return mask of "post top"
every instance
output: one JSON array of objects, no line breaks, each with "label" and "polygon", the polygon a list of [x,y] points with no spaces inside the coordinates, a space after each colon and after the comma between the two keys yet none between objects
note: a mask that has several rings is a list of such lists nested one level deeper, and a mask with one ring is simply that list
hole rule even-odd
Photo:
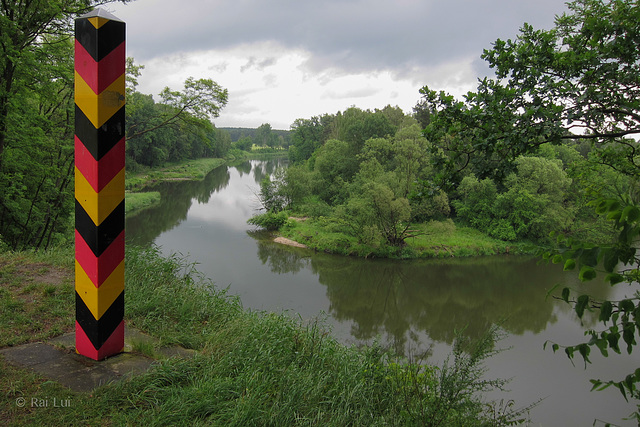
[{"label": "post top", "polygon": [[100,8],[95,8],[95,9],[87,13],[80,16],[78,17],[81,18],[94,18],[96,17],[123,22],[123,21],[112,14]]}]

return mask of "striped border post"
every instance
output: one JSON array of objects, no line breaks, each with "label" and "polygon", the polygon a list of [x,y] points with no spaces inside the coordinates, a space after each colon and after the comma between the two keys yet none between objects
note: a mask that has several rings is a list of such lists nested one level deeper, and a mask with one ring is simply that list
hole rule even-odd
[{"label": "striped border post", "polygon": [[125,120],[125,23],[103,10],[97,9],[75,19],[75,234],[76,352],[97,361],[119,353],[124,349],[124,240]]}]

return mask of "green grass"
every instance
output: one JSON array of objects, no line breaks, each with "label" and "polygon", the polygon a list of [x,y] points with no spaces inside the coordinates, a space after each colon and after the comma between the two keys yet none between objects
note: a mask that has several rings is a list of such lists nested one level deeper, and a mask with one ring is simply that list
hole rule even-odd
[{"label": "green grass", "polygon": [[200,158],[202,159],[188,160],[180,162],[168,164],[162,167],[145,169],[143,171],[135,173],[127,173],[125,181],[125,188],[131,192],[135,192],[155,183],[168,180],[201,180],[212,170],[226,163],[229,159],[213,158]]},{"label": "green grass", "polygon": [[511,253],[521,253],[520,245],[510,242],[506,242],[490,237],[478,230],[468,227],[456,226],[451,220],[446,221],[432,221],[426,224],[419,224],[414,227],[419,233],[416,237],[408,238],[406,241],[409,247],[416,251],[420,257],[454,257],[488,255]]},{"label": "green grass", "polygon": [[[72,330],[74,323],[75,302],[73,292],[73,272],[70,268],[73,261],[73,251],[68,249],[53,251],[49,261],[41,254],[22,252],[17,254],[7,253],[0,253],[0,347],[14,345],[29,341],[46,339]],[[62,261],[62,256],[67,259]]]},{"label": "green grass", "polygon": [[[377,345],[365,348],[346,347],[334,339],[321,320],[304,321],[284,313],[244,311],[239,301],[203,278],[186,259],[176,256],[163,258],[157,249],[127,248],[126,261],[127,322],[166,344],[178,344],[198,350],[193,357],[158,360],[147,373],[98,388],[92,394],[74,393],[29,372],[13,368],[0,361],[0,425],[272,425],[276,426],[309,425],[327,426],[424,425],[462,426],[503,425],[527,411],[500,410],[499,404],[484,403],[478,392],[503,385],[502,381],[484,382],[482,361],[492,354],[495,335],[491,333],[476,344],[459,342],[451,363],[439,368],[397,359]],[[18,406],[17,398],[69,400],[68,408]],[[152,356],[155,349],[140,344],[135,350]],[[21,325],[2,323],[3,328],[18,333]],[[6,283],[13,283],[9,266],[5,271]],[[73,291],[66,288],[63,294],[71,296]],[[12,313],[19,308],[4,307]],[[46,301],[50,296],[39,293]]]},{"label": "green grass", "polygon": [[520,245],[501,241],[490,237],[477,230],[466,227],[458,227],[451,221],[432,221],[426,224],[414,224],[410,227],[415,237],[410,237],[405,240],[406,246],[401,248],[397,248],[386,245],[378,245],[374,246],[361,243],[358,238],[348,233],[343,225],[338,225],[328,218],[322,217],[298,221],[290,220],[280,229],[279,233],[284,236],[318,251],[351,256],[397,258],[433,258],[490,255],[509,253],[522,253]]},{"label": "green grass", "polygon": [[156,205],[160,202],[161,196],[159,192],[153,192],[131,193],[127,192],[125,195],[125,214],[129,215],[134,213]]},{"label": "green grass", "polygon": [[126,192],[125,197],[125,214],[134,214],[159,203],[161,196],[159,192],[140,192],[145,188],[159,182],[173,180],[202,180],[209,172],[235,158],[232,156],[227,159],[215,158],[204,158],[173,163],[160,168],[145,168],[140,172],[133,173],[129,172],[126,174],[125,185]]}]

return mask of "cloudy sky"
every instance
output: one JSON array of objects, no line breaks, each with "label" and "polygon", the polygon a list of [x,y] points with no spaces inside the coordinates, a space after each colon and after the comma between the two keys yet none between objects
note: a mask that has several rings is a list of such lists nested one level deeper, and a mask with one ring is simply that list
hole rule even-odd
[{"label": "cloudy sky", "polygon": [[210,78],[229,90],[229,103],[214,122],[218,127],[256,127],[268,122],[276,129],[288,129],[295,119],[343,111],[351,105],[366,109],[382,108],[387,105],[398,106],[409,114],[420,98],[419,89],[424,85],[459,96],[476,87],[477,79],[491,73],[479,56],[498,38],[514,38],[525,21],[537,28],[552,28],[555,16],[567,10],[564,0],[182,0],[137,0],[127,5],[112,4],[103,8],[127,23],[127,54],[144,67],[138,91],[156,96],[164,86],[179,90],[187,77]]}]

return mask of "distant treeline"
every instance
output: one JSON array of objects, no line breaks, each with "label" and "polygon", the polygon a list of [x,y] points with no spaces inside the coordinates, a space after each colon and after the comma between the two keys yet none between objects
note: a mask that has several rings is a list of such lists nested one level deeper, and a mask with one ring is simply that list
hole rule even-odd
[{"label": "distant treeline", "polygon": [[[221,127],[218,129],[228,132],[231,138],[231,142],[236,142],[241,139],[247,137],[254,139],[258,130],[257,128],[245,128],[225,127]],[[278,137],[282,137],[288,144],[291,139],[291,131],[287,130],[283,130],[271,129],[271,133],[275,134]]]},{"label": "distant treeline", "polygon": [[287,149],[291,144],[291,132],[286,130],[278,130],[272,129],[270,124],[265,123],[257,128],[219,128],[227,133],[231,137],[232,147],[234,148],[246,151],[255,151],[256,148],[269,151]]}]

